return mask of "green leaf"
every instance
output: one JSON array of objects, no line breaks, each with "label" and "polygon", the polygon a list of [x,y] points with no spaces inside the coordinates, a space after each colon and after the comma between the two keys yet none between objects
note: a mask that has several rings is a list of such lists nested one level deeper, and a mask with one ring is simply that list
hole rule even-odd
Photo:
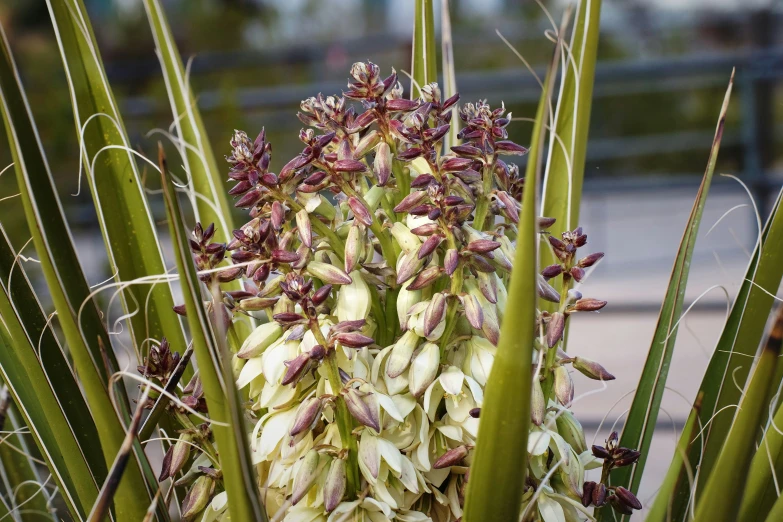
[{"label": "green leaf", "polygon": [[429,83],[437,81],[437,62],[435,41],[434,17],[432,0],[415,0],[415,12],[411,72],[412,76],[411,89],[411,100],[420,96],[420,89]]},{"label": "green leaf", "polygon": [[[719,409],[717,405],[721,387],[733,387],[740,371],[728,370],[732,352],[746,354],[742,360],[735,360],[734,364],[750,366],[748,357],[753,357],[759,344],[774,299],[755,285],[760,285],[764,288],[777,288],[783,275],[783,212],[779,211],[783,194],[781,190],[762,233],[761,244],[756,246],[741,286],[702,381],[700,390],[704,395],[699,424],[708,428],[723,415],[730,420],[734,418],[734,408],[730,407],[715,416]],[[702,457],[702,450],[711,440],[716,444],[725,439],[725,434],[719,439],[711,438],[704,442],[705,434],[717,433],[713,430],[705,429],[701,438],[691,444],[688,455],[688,464],[691,469],[700,469],[699,477],[708,477],[708,472]],[[673,520],[685,520],[692,494],[691,486],[681,481],[675,493],[673,508]],[[779,369],[774,382],[780,382],[781,377]],[[743,387],[745,378],[737,383]],[[769,411],[768,402],[765,411]]]},{"label": "green leaf", "polygon": [[[778,430],[783,428],[783,404],[777,410],[772,420],[772,425],[767,426],[765,433],[751,463],[737,520],[741,522],[752,522],[760,520],[771,510],[778,495],[775,477],[783,477],[783,435]],[[781,307],[772,330],[766,342],[768,346],[773,344],[773,349],[779,350],[783,339],[783,307]],[[771,386],[775,389],[780,383],[780,379],[771,379]],[[778,362],[778,372],[780,366]]]},{"label": "green leaf", "polygon": [[[548,162],[543,181],[542,215],[556,219],[555,224],[549,230],[551,234],[557,236],[578,226],[589,128],[596,61],[599,37],[601,0],[582,1],[578,2],[578,10],[570,44],[572,61],[567,55],[562,57],[565,78],[555,114],[557,138],[550,140]],[[542,249],[542,267],[555,262],[550,251]],[[556,288],[560,290],[558,278]],[[579,74],[573,69],[577,66]]]},{"label": "green leaf", "polygon": [[[519,520],[528,459],[527,442],[530,427],[531,365],[534,340],[536,336],[535,322],[531,320],[506,320],[502,322],[500,338],[495,358],[487,384],[480,418],[479,431],[484,436],[478,438],[471,466],[471,474],[466,497],[464,520],[468,522]],[[536,215],[538,185],[546,127],[545,123],[549,108],[559,49],[557,46],[537,110],[526,174],[526,189],[523,195],[513,272],[510,281],[507,310],[514,310],[514,317],[535,317],[537,302],[536,278],[538,233]]]},{"label": "green leaf", "polygon": [[230,239],[234,226],[232,219],[232,208],[229,204],[225,185],[210,144],[195,98],[187,81],[186,73],[163,9],[158,0],[143,0],[152,31],[163,74],[177,132],[180,142],[176,143],[184,164],[185,170],[189,173],[193,191],[200,196],[189,194],[198,220],[206,226],[211,223],[216,223],[215,241],[226,242]]},{"label": "green leaf", "polygon": [[673,459],[661,486],[656,495],[655,500],[646,518],[646,522],[665,522],[671,520],[673,494],[680,480],[683,463],[687,456],[688,449],[698,430],[697,422],[703,396],[700,392],[695,401],[690,414],[682,431],[681,437],[675,449]]},{"label": "green leaf", "polygon": [[776,499],[776,500],[765,521],[766,522],[777,522],[783,519],[783,494]]},{"label": "green leaf", "polygon": [[188,242],[188,238],[175,189],[160,148],[159,155],[167,217],[185,301],[187,317],[192,340],[192,344],[212,423],[211,427],[220,453],[220,463],[231,512],[232,519],[265,522],[268,518],[260,499],[243,421],[243,414],[231,367],[230,354],[225,344],[226,334],[214,331],[202,300],[202,287],[196,272]]},{"label": "green leaf", "polygon": [[[47,284],[64,334],[97,429],[105,462],[111,464],[126,434],[110,399],[107,387],[110,371],[107,364],[114,368],[118,367],[112,351],[100,349],[111,345],[99,311],[91,297],[91,292],[80,266],[44,154],[43,150],[21,82],[3,33],[2,45],[3,55],[0,65],[0,107],[6,128],[25,215]],[[141,451],[123,480],[115,507],[119,519],[142,520],[151,494],[141,472],[141,467],[150,467]],[[123,393],[119,393],[120,408],[126,400]]]},{"label": "green leaf", "polygon": [[643,453],[636,464],[613,471],[610,477],[611,485],[622,486],[637,493],[648,454],[672,356],[689,273],[690,264],[705,204],[713,176],[725,123],[726,114],[733,84],[732,74],[720,113],[706,170],[677,253],[665,297],[645,364],[620,440],[620,447],[637,448]]},{"label": "green leaf", "polygon": [[781,347],[780,343],[770,343],[765,346],[741,402],[735,419],[708,479],[702,495],[698,496],[694,521],[699,522],[736,522],[739,508],[737,484],[742,484],[745,480],[754,451],[757,430],[765,412],[766,400],[772,388],[772,378],[775,372]]},{"label": "green leaf", "polygon": [[[442,97],[445,101],[457,93],[455,66],[451,22],[449,6],[449,0],[441,0],[441,46],[443,81],[443,90]],[[457,137],[459,130],[460,123],[457,104],[451,109],[452,117],[450,123],[450,130],[444,142],[450,147],[458,145],[459,141]]]},{"label": "green leaf", "polygon": [[40,520],[50,510],[47,506],[46,496],[40,486],[44,481],[37,471],[28,446],[26,437],[22,432],[27,430],[16,411],[11,397],[3,388],[0,392],[0,429],[3,433],[0,445],[0,478],[6,487],[5,496],[19,511],[19,517],[24,522]]},{"label": "green leaf", "polygon": [[[86,179],[89,183],[111,268],[117,281],[128,282],[147,276],[166,274],[166,267],[162,257],[152,215],[147,203],[139,173],[121,117],[106,76],[88,16],[81,0],[47,0],[54,29],[68,80],[76,125],[77,136],[84,135],[79,139]],[[139,312],[130,317],[133,345],[138,352],[145,340],[167,338],[173,347],[184,349],[184,336],[178,316],[172,310],[173,302],[168,282],[154,284],[133,284],[124,289],[122,296],[126,313]]]}]

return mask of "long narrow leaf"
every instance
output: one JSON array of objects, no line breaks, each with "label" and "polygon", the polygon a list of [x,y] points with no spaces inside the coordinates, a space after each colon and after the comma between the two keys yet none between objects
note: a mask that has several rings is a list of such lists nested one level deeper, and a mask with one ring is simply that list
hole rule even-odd
[{"label": "long narrow leaf", "polygon": [[[477,439],[464,511],[464,521],[469,522],[518,520],[527,466],[527,440],[530,428],[531,364],[536,324],[531,320],[505,320],[502,324],[497,352],[486,388],[479,427],[483,436]],[[510,283],[507,310],[514,310],[514,317],[531,318],[535,316],[537,301],[536,281],[538,232],[536,220],[538,185],[549,104],[559,48],[556,48],[552,65],[549,70],[537,111],[526,174],[526,183],[520,216],[515,261]]]},{"label": "long narrow leaf", "polygon": [[411,88],[411,99],[417,98],[420,94],[420,89],[428,83],[437,82],[437,68],[434,25],[433,0],[416,0],[413,39],[413,46],[411,70],[412,77]]},{"label": "long narrow leaf", "polygon": [[[570,53],[563,53],[561,60],[564,74],[554,118],[557,137],[550,140],[547,167],[543,180],[542,215],[555,218],[557,222],[548,230],[555,236],[578,225],[591,111],[592,97],[600,27],[601,0],[581,0],[578,4],[578,10],[570,44]],[[555,262],[550,251],[541,249],[541,265],[546,266]],[[558,279],[552,282],[559,292],[562,282]]]},{"label": "long narrow leaf", "polygon": [[163,9],[158,0],[144,0],[144,4],[152,31],[172,110],[177,135],[181,141],[177,144],[186,170],[189,174],[194,193],[191,198],[197,217],[205,226],[213,222],[216,228],[215,241],[227,242],[234,227],[231,217],[233,212],[226,195],[227,189],[220,174],[195,98],[187,81],[186,73]]},{"label": "long narrow leaf", "polygon": [[0,426],[3,441],[0,445],[0,476],[6,489],[5,494],[11,504],[19,510],[18,517],[24,522],[40,520],[49,510],[42,486],[43,480],[39,474],[31,457],[24,432],[26,427],[15,411],[11,395],[4,390],[0,390]]},{"label": "long narrow leaf", "polygon": [[[780,209],[783,192],[781,190],[761,235],[761,243],[756,246],[741,286],[702,381],[700,391],[704,393],[703,407],[700,416],[700,424],[706,428],[700,440],[692,442],[688,456],[688,465],[694,470],[699,470],[698,477],[707,477],[711,466],[702,459],[702,450],[711,443],[719,447],[725,436],[726,425],[721,424],[721,438],[713,438],[713,434],[718,433],[713,425],[722,415],[733,420],[735,409],[731,406],[722,409],[717,406],[721,387],[734,387],[735,378],[738,385],[744,385],[747,374],[728,370],[732,353],[745,354],[741,360],[734,360],[734,364],[748,366],[748,357],[753,357],[759,344],[774,299],[766,294],[761,288],[777,288],[783,275],[783,214]],[[674,497],[673,520],[685,520],[692,497],[691,487],[681,481]],[[780,382],[780,368],[774,382]],[[703,486],[705,481],[697,481]]]},{"label": "long narrow leaf", "polygon": [[196,273],[188,243],[188,237],[174,186],[167,169],[161,148],[159,161],[162,177],[168,222],[184,296],[192,343],[207,404],[213,424],[212,428],[220,454],[220,464],[233,520],[266,521],[266,512],[259,497],[256,478],[253,469],[237,392],[231,371],[230,358],[227,348],[218,343],[201,296],[201,284]]},{"label": "long narrow leaf", "polygon": [[[108,393],[109,372],[104,360],[117,367],[112,351],[102,351],[100,346],[111,346],[99,310],[90,296],[90,289],[79,264],[75,249],[50,172],[22,85],[3,32],[3,58],[0,62],[0,104],[12,154],[24,211],[40,263],[57,312],[57,317],[63,331],[98,432],[105,461],[110,465],[124,438],[125,432]],[[125,475],[115,507],[118,516],[133,520],[142,520],[151,495],[141,471],[141,466],[148,467],[144,453],[137,453],[138,459]]]},{"label": "long narrow leaf", "polygon": [[764,414],[766,400],[771,388],[772,380],[780,353],[780,343],[772,343],[765,346],[738,409],[735,421],[732,425],[724,444],[717,458],[713,471],[709,476],[703,494],[697,498],[695,522],[735,522],[740,506],[738,500],[737,484],[744,481],[753,455],[756,431]]},{"label": "long narrow leaf", "polygon": [[[441,0],[441,46],[443,81],[443,99],[447,99],[454,95],[458,92],[456,83],[455,60],[454,55],[449,0]],[[445,141],[450,146],[458,145],[459,141],[457,137],[459,130],[459,124],[460,120],[457,113],[457,104],[451,109],[452,115],[450,123],[450,130]]]},{"label": "long narrow leaf", "polygon": [[[166,268],[161,253],[152,215],[147,203],[138,169],[129,146],[121,116],[111,90],[82,0],[47,0],[52,21],[69,85],[75,121],[85,169],[112,270],[117,281],[130,282],[142,277],[166,274]],[[135,314],[130,318],[134,346],[138,349],[149,338],[160,339],[165,335],[173,347],[184,347],[184,337],[178,316],[172,311],[173,301],[168,283],[134,284],[123,289],[122,296],[126,312]]]},{"label": "long narrow leaf", "polygon": [[617,469],[610,477],[612,485],[624,487],[637,493],[648,454],[672,356],[689,273],[690,264],[705,204],[713,176],[725,123],[725,119],[733,84],[733,73],[722,105],[706,170],[680,244],[645,365],[620,440],[621,447],[638,448],[643,453],[635,465]]},{"label": "long narrow leaf", "polygon": [[[751,462],[738,517],[738,522],[751,522],[763,519],[772,508],[778,495],[775,477],[783,477],[783,434],[779,430],[783,429],[783,405],[780,405],[772,419]],[[772,330],[766,342],[767,346],[772,345],[772,349],[780,350],[783,339],[783,307],[780,307]],[[770,384],[774,387],[780,387],[780,379],[773,379]]]}]

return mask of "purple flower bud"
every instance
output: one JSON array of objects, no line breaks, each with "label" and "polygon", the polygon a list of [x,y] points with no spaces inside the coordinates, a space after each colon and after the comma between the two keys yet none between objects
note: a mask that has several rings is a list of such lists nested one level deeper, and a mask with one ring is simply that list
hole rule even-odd
[{"label": "purple flower bud", "polygon": [[507,193],[503,191],[498,191],[496,194],[499,201],[502,203],[503,207],[502,209],[504,213],[512,222],[517,223],[519,222],[519,212],[517,202]]},{"label": "purple flower bud", "polygon": [[361,348],[365,346],[368,346],[374,343],[373,339],[357,332],[341,332],[343,333],[338,333],[334,336],[334,340],[344,346],[352,348]]},{"label": "purple flower bud", "polygon": [[307,266],[306,269],[309,274],[325,283],[345,285],[351,284],[353,280],[350,276],[341,269],[333,265],[327,263],[315,261],[310,261]]},{"label": "purple flower bud", "polygon": [[596,483],[592,481],[586,481],[583,486],[583,494],[581,498],[582,506],[586,507],[590,506],[592,502],[592,495],[596,485]]},{"label": "purple flower bud", "polygon": [[547,229],[552,226],[556,222],[556,218],[546,217],[539,217],[538,220],[538,226],[540,230],[544,230]]},{"label": "purple flower bud", "polygon": [[172,308],[175,313],[181,316],[186,316],[186,306],[183,304],[179,305],[177,305],[173,307]]},{"label": "purple flower bud", "polygon": [[560,300],[560,296],[556,290],[551,286],[548,283],[544,278],[544,277],[539,274],[537,280],[537,289],[539,297],[547,301],[558,303]]},{"label": "purple flower bud", "polygon": [[563,265],[555,264],[546,267],[542,270],[541,275],[547,280],[555,277],[559,275],[563,272]]},{"label": "purple flower bud", "polygon": [[285,373],[281,382],[282,385],[295,384],[306,372],[305,370],[310,366],[310,357],[308,353],[302,353],[295,358],[284,362],[287,368]]},{"label": "purple flower bud", "polygon": [[421,174],[414,178],[411,182],[411,188],[422,188],[427,186],[436,180],[433,175],[427,174]]},{"label": "purple flower bud", "polygon": [[402,262],[399,264],[396,281],[398,285],[407,281],[419,271],[422,265],[422,261],[415,255],[415,251],[408,254],[403,254]]},{"label": "purple flower bud", "polygon": [[409,291],[419,290],[432,284],[440,277],[442,269],[438,266],[430,266],[418,274],[414,279],[406,288]]},{"label": "purple flower bud", "polygon": [[473,160],[469,158],[453,157],[449,157],[442,161],[441,166],[441,170],[444,172],[455,172],[464,170],[468,168],[473,164]]},{"label": "purple flower bud", "polygon": [[459,262],[459,252],[455,249],[448,249],[444,257],[444,267],[447,275],[451,276],[456,270],[458,266]]},{"label": "purple flower bud", "polygon": [[279,263],[291,263],[296,261],[300,258],[296,253],[284,250],[277,249],[272,251],[271,256],[272,261]]},{"label": "purple flower bud", "polygon": [[468,454],[468,450],[465,445],[461,445],[449,450],[435,460],[433,464],[433,469],[441,469],[453,466],[459,464]]},{"label": "purple flower bud", "polygon": [[346,466],[345,460],[336,457],[332,462],[325,481],[323,493],[324,501],[324,508],[327,513],[331,513],[339,504],[345,494],[347,481]]},{"label": "purple flower bud", "polygon": [[425,336],[429,336],[437,327],[444,318],[446,310],[447,299],[443,293],[436,293],[432,298],[424,313],[424,327],[423,329]]},{"label": "purple flower bud", "polygon": [[596,311],[601,309],[606,306],[607,302],[592,298],[582,298],[577,301],[573,307],[573,310],[581,312],[584,311]]},{"label": "purple flower bud", "polygon": [[411,147],[399,153],[398,152],[397,157],[399,160],[408,161],[415,159],[422,155],[424,151],[420,148],[416,147]]},{"label": "purple flower bud", "polygon": [[482,294],[490,303],[495,304],[497,303],[498,295],[497,281],[494,277],[484,272],[478,272],[478,287]]},{"label": "purple flower bud", "polygon": [[575,281],[580,282],[584,276],[585,274],[585,270],[577,266],[575,266],[570,269],[570,274],[574,279]]},{"label": "purple flower bud", "polygon": [[642,510],[642,504],[632,492],[622,486],[618,486],[615,490],[615,494],[623,504],[633,509],[638,510]]},{"label": "purple flower bud", "polygon": [[439,245],[443,241],[443,237],[437,234],[431,236],[423,243],[419,249],[418,254],[418,259],[423,259],[432,253]]},{"label": "purple flower bud", "polygon": [[376,153],[373,165],[379,186],[385,186],[390,177],[392,169],[392,158],[389,145],[385,142],[380,142],[376,149]]},{"label": "purple flower bud", "polygon": [[415,191],[407,195],[393,210],[396,212],[407,212],[414,207],[422,203],[427,196],[427,193],[424,191]]},{"label": "purple flower bud", "polygon": [[484,239],[479,239],[470,242],[466,247],[468,251],[485,254],[486,253],[491,252],[501,246],[500,242]]},{"label": "purple flower bud", "polygon": [[610,459],[611,455],[605,448],[601,446],[593,445],[591,449],[593,454],[596,458],[605,459]]},{"label": "purple flower bud", "polygon": [[342,159],[335,162],[333,167],[336,172],[344,172],[355,173],[362,172],[366,171],[366,165],[359,161],[351,159]]},{"label": "purple flower bud", "polygon": [[387,100],[385,104],[386,109],[391,112],[404,111],[406,112],[414,110],[418,107],[420,102],[417,100],[411,100],[405,99],[399,98],[401,99],[395,99]]},{"label": "purple flower bud", "polygon": [[466,317],[471,326],[476,329],[481,329],[484,321],[484,313],[478,300],[475,296],[468,294],[464,294],[459,296],[464,308]]},{"label": "purple flower bud", "polygon": [[417,227],[411,230],[412,233],[418,236],[424,236],[422,237],[430,236],[440,230],[440,226],[435,223],[428,223]]},{"label": "purple flower bud", "polygon": [[295,416],[294,421],[289,431],[289,435],[293,437],[303,432],[312,430],[319,418],[323,407],[323,402],[320,398],[313,396],[301,403]]},{"label": "purple flower bud", "polygon": [[373,218],[372,214],[369,210],[358,198],[352,196],[349,197],[347,202],[349,207],[358,221],[368,227],[370,227],[373,223]]},{"label": "purple flower bud", "polygon": [[577,264],[579,267],[586,268],[593,266],[597,262],[604,257],[604,253],[600,252],[589,254],[589,255],[579,260]]},{"label": "purple flower bud", "polygon": [[304,320],[304,316],[291,312],[282,312],[273,315],[273,319],[279,323],[283,324],[283,325],[302,321]]},{"label": "purple flower bud", "polygon": [[461,156],[465,156],[473,158],[479,157],[482,153],[482,150],[472,145],[467,144],[463,145],[452,146],[451,150]]},{"label": "purple flower bud", "polygon": [[321,287],[312,295],[311,299],[316,306],[322,304],[328,297],[330,293],[332,288],[332,284],[326,284]]},{"label": "purple flower bud", "polygon": [[575,357],[572,362],[572,366],[590,379],[604,381],[613,380],[616,378],[597,362],[581,357]]},{"label": "purple flower bud", "polygon": [[547,344],[549,348],[553,347],[559,342],[563,335],[565,327],[565,315],[560,312],[556,312],[551,315],[549,322],[547,323],[546,334]]},{"label": "purple flower bud", "polygon": [[380,425],[379,412],[372,410],[357,390],[350,388],[345,388],[342,393],[343,398],[349,411],[354,418],[362,424],[380,433],[381,429]]},{"label": "purple flower bud", "polygon": [[524,155],[528,153],[528,149],[511,141],[505,140],[501,141],[495,141],[495,149],[498,153],[502,154],[511,155]]},{"label": "purple flower bud", "polygon": [[481,408],[476,407],[478,408],[473,408],[469,411],[469,415],[473,418],[479,418],[480,416]]},{"label": "purple flower bud", "polygon": [[593,503],[596,507],[601,507],[606,504],[607,490],[605,484],[601,483],[597,483],[594,488],[591,495],[591,499]]}]

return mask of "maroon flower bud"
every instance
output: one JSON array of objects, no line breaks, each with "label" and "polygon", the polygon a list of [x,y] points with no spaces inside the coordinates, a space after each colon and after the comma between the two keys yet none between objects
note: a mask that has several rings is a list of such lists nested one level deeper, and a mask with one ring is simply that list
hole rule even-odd
[{"label": "maroon flower bud", "polygon": [[362,424],[378,432],[381,431],[379,415],[377,410],[374,411],[367,403],[359,392],[352,388],[347,388],[341,391],[347,407],[353,417]]},{"label": "maroon flower bud", "polygon": [[541,275],[547,280],[555,277],[559,275],[563,272],[563,268],[560,264],[555,264],[546,267],[542,270]]},{"label": "maroon flower bud", "polygon": [[453,206],[462,204],[465,201],[463,197],[452,195],[451,196],[447,196],[443,198],[442,202],[444,206]]},{"label": "maroon flower bud", "polygon": [[583,494],[581,498],[582,506],[586,507],[590,506],[592,502],[592,498],[593,492],[596,486],[596,483],[592,481],[586,481],[583,485]]},{"label": "maroon flower bud", "polygon": [[416,147],[411,147],[397,154],[397,158],[400,160],[407,161],[415,159],[422,155],[424,151],[420,148]]},{"label": "maroon flower bud", "polygon": [[613,458],[612,466],[615,468],[623,467],[632,464],[638,460],[641,454],[641,452],[633,450],[622,448],[626,450],[622,456]]},{"label": "maroon flower bud", "polygon": [[406,212],[422,203],[427,196],[427,193],[424,191],[414,191],[407,195],[393,210],[396,212]]},{"label": "maroon flower bud", "polygon": [[422,188],[427,186],[436,180],[433,175],[427,174],[422,174],[414,178],[411,182],[411,188]]},{"label": "maroon flower bud", "polygon": [[287,368],[285,373],[281,382],[282,385],[295,384],[305,375],[306,369],[310,367],[310,357],[308,353],[304,353],[291,360],[283,362]]},{"label": "maroon flower bud", "polygon": [[549,348],[553,347],[559,342],[563,335],[565,326],[565,314],[558,312],[556,312],[551,315],[549,322],[547,323],[546,334],[547,344]]},{"label": "maroon flower bud", "polygon": [[180,304],[182,305],[177,305],[173,307],[172,308],[174,312],[181,316],[186,316],[186,308],[185,304]]},{"label": "maroon flower bud", "polygon": [[388,144],[384,142],[378,144],[374,161],[373,166],[379,185],[382,186],[386,185],[390,177],[392,169],[392,158],[390,148]]},{"label": "maroon flower bud", "polygon": [[335,162],[333,167],[336,172],[344,172],[355,173],[362,172],[366,171],[366,165],[362,162],[351,159],[345,159],[341,160],[338,160]]},{"label": "maroon flower bud", "polygon": [[473,418],[479,418],[480,416],[480,414],[481,408],[473,408],[469,411],[469,415]]},{"label": "maroon flower bud", "polygon": [[481,180],[482,178],[481,174],[477,171],[473,169],[467,169],[455,173],[455,176],[464,182],[468,184],[475,183]]},{"label": "maroon flower bud", "polygon": [[570,274],[574,279],[575,281],[580,282],[584,276],[585,274],[585,270],[577,266],[575,266],[570,269]]},{"label": "maroon flower bud", "polygon": [[387,100],[385,104],[386,109],[393,112],[402,111],[408,112],[414,110],[418,107],[420,102],[417,100],[410,100],[401,98],[397,99]]},{"label": "maroon flower bud", "polygon": [[544,217],[539,217],[538,220],[538,226],[540,230],[548,229],[550,227],[556,222],[556,218]]},{"label": "maroon flower bud", "polygon": [[277,249],[272,251],[271,256],[272,260],[277,263],[291,263],[299,260],[300,256],[294,252]]},{"label": "maroon flower bud", "polygon": [[357,220],[369,228],[373,223],[373,218],[372,214],[369,210],[358,198],[352,196],[348,198],[348,205]]},{"label": "maroon flower bud", "polygon": [[510,196],[507,192],[502,191],[498,191],[496,195],[498,199],[502,204],[503,206],[502,210],[504,213],[512,222],[517,223],[519,222],[519,211],[516,200]]},{"label": "maroon flower bud", "polygon": [[468,168],[473,164],[473,160],[469,158],[454,157],[450,157],[441,162],[441,170],[444,172],[455,172],[464,170]]},{"label": "maroon flower bud", "polygon": [[590,379],[604,381],[613,380],[616,378],[611,374],[602,366],[598,363],[581,357],[575,357],[572,361],[572,366]]},{"label": "maroon flower bud", "polygon": [[478,253],[487,253],[492,251],[500,247],[502,243],[495,241],[483,239],[480,239],[469,242],[467,246],[467,250]]},{"label": "maroon flower bud", "polygon": [[435,460],[433,464],[433,469],[441,469],[453,466],[459,464],[468,454],[468,450],[465,445],[461,445],[449,450]]},{"label": "maroon flower bud", "polygon": [[429,336],[434,331],[445,316],[447,300],[445,295],[442,293],[436,293],[432,298],[424,313],[424,332],[425,336]]},{"label": "maroon flower bud", "polygon": [[597,262],[604,257],[604,253],[600,252],[596,252],[588,255],[578,261],[577,265],[583,268],[587,268],[593,266]]},{"label": "maroon flower bud", "polygon": [[501,141],[495,141],[495,149],[498,153],[502,154],[511,155],[524,155],[528,153],[528,149],[511,141],[505,140]]},{"label": "maroon flower bud", "polygon": [[311,299],[313,303],[317,306],[323,303],[328,297],[330,293],[332,288],[332,284],[326,284],[321,287],[312,295]]},{"label": "maroon flower bud", "polygon": [[321,345],[315,345],[309,352],[309,358],[315,361],[320,361],[324,358],[326,354],[326,349]]},{"label": "maroon flower bud", "polygon": [[448,249],[444,257],[444,266],[446,273],[450,276],[454,273],[458,266],[459,260],[459,252],[455,249]]},{"label": "maroon flower bud", "polygon": [[638,510],[642,510],[642,504],[632,492],[621,486],[618,486],[615,490],[615,494],[621,502],[632,509]]},{"label": "maroon flower bud", "polygon": [[273,319],[282,325],[284,325],[299,322],[304,320],[305,318],[301,315],[291,312],[283,312],[273,315]]},{"label": "maroon flower bud", "polygon": [[441,215],[442,214],[440,209],[435,207],[430,210],[427,214],[427,215],[429,219],[434,221],[438,219]]},{"label": "maroon flower bud", "polygon": [[412,233],[418,236],[430,236],[440,230],[440,226],[435,223],[427,223],[429,224],[422,225],[411,230]]},{"label": "maroon flower bud", "polygon": [[439,245],[443,241],[443,237],[437,234],[430,236],[420,247],[417,255],[418,259],[423,259],[432,253]]},{"label": "maroon flower bud", "polygon": [[592,495],[592,500],[593,504],[597,507],[601,507],[606,504],[607,490],[606,485],[602,483],[598,483],[593,490]]},{"label": "maroon flower bud", "polygon": [[482,150],[472,145],[464,144],[466,145],[462,145],[452,146],[451,150],[461,156],[465,156],[473,158],[479,157],[482,153]]},{"label": "maroon flower bud", "polygon": [[605,459],[610,459],[611,455],[605,448],[601,446],[593,445],[591,449],[593,454],[596,458]]},{"label": "maroon flower bud", "polygon": [[577,301],[573,307],[573,310],[581,312],[586,311],[596,311],[601,309],[606,306],[607,302],[592,298],[582,298]]},{"label": "maroon flower bud", "polygon": [[356,332],[346,332],[344,333],[339,333],[334,336],[334,339],[342,345],[351,348],[361,348],[373,344],[374,340],[371,338]]},{"label": "maroon flower bud", "polygon": [[313,396],[301,403],[297,411],[293,424],[290,429],[289,435],[293,437],[303,432],[312,430],[317,422],[323,407],[323,402],[320,398]]}]

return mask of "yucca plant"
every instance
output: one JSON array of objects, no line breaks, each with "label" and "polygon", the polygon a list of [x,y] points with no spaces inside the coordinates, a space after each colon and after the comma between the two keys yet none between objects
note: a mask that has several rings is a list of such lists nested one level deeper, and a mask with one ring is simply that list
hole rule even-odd
[{"label": "yucca plant", "polygon": [[[578,226],[601,3],[593,0],[578,3],[568,44],[569,10],[559,28],[528,148],[506,138],[511,115],[482,101],[464,103],[456,92],[448,20],[448,2],[443,1],[443,90],[438,86],[432,1],[416,0],[411,89],[407,99],[396,72],[385,75],[371,62],[353,64],[345,93],[304,99],[300,109],[302,153],[277,164],[263,129],[254,140],[241,130],[233,133],[223,167],[216,161],[159,1],[144,0],[164,75],[177,133],[171,138],[187,177],[175,179],[162,148],[154,161],[130,148],[81,0],[47,0],[70,88],[82,159],[115,279],[96,290],[87,286],[7,40],[0,63],[0,103],[30,234],[55,311],[46,314],[7,235],[0,242],[0,373],[7,392],[0,404],[3,431],[0,518],[98,520],[453,521],[621,519],[644,507],[636,497],[671,359],[695,240],[717,159],[731,87],[726,94],[706,170],[677,257],[642,377],[623,431],[590,448],[570,408],[575,393],[571,370],[600,381],[613,380],[609,368],[566,351],[568,317],[602,309],[607,302],[582,295],[578,285],[604,254],[588,251],[586,233]],[[780,520],[783,507],[776,490],[781,463],[783,409],[779,408],[781,322],[764,343],[764,330],[783,271],[783,230],[777,201],[760,239],[665,479],[647,516],[651,520]],[[167,271],[137,163],[158,170],[177,272]],[[121,338],[96,297],[110,289],[120,298],[128,337]],[[222,181],[226,176],[235,184],[228,191],[249,221],[235,229]],[[138,371],[121,369],[114,353],[128,343]],[[507,157],[527,155],[524,175]],[[162,443],[165,456],[158,463],[150,449]],[[592,481],[584,476],[593,467],[602,471]]]}]

